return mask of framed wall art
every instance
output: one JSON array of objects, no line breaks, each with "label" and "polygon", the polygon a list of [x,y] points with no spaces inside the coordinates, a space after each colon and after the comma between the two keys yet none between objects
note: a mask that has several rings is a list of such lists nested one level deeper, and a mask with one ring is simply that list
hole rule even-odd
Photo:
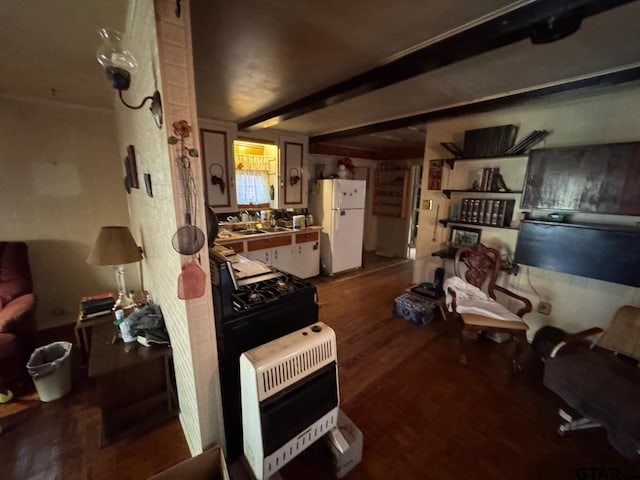
[{"label": "framed wall art", "polygon": [[129,179],[129,183],[131,188],[139,188],[139,184],[137,168],[134,145],[129,145],[127,148],[127,155],[125,158],[125,166],[127,175]]},{"label": "framed wall art", "polygon": [[429,160],[428,183],[427,190],[440,190],[442,187],[442,172],[443,168],[444,160],[440,159]]},{"label": "framed wall art", "polygon": [[479,243],[482,230],[473,228],[458,226],[451,226],[451,233],[450,242],[452,247],[457,248],[471,246]]}]

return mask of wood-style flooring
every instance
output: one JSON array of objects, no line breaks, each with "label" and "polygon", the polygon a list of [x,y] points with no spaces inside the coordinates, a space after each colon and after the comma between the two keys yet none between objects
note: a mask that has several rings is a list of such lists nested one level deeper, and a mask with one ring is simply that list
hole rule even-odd
[{"label": "wood-style flooring", "polygon": [[[341,407],[364,434],[363,460],[346,479],[562,479],[629,478],[640,473],[640,464],[626,461],[610,447],[602,430],[573,432],[562,438],[556,432],[558,424],[557,410],[561,403],[542,383],[539,363],[515,375],[510,370],[511,343],[498,344],[482,339],[465,345],[469,365],[459,366],[453,332],[457,326],[438,320],[420,328],[392,315],[393,300],[412,280],[412,262],[408,262],[364,274],[317,283],[321,320],[336,330],[338,342]],[[149,433],[98,449],[99,415],[95,400],[95,387],[76,379],[73,393],[62,399],[29,409],[15,419],[0,438],[0,479],[142,479],[190,456],[179,423],[176,419]],[[281,471],[284,480],[334,479],[320,445],[314,446]]]}]

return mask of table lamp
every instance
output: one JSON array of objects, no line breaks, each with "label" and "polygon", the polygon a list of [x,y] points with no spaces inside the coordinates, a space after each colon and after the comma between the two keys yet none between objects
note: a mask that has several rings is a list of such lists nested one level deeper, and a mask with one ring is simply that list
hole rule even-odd
[{"label": "table lamp", "polygon": [[118,298],[114,306],[114,309],[120,308],[125,309],[133,307],[134,303],[132,299],[127,295],[124,276],[124,264],[139,262],[142,258],[141,250],[137,245],[127,226],[103,226],[100,231],[91,251],[87,259],[87,263],[102,266],[113,266],[115,271],[118,291]]}]

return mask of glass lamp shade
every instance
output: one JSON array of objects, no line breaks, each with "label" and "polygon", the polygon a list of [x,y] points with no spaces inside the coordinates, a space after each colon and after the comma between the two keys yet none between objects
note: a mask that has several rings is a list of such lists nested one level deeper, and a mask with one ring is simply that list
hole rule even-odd
[{"label": "glass lamp shade", "polygon": [[131,72],[137,68],[137,63],[132,53],[123,47],[123,41],[124,35],[116,30],[103,28],[98,31],[102,41],[97,51],[97,60],[106,70],[107,76],[113,87],[119,90],[128,90],[131,79]]}]

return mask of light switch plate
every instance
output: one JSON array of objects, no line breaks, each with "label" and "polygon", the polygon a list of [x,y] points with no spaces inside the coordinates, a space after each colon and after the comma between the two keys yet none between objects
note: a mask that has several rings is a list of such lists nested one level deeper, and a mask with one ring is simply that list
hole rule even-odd
[{"label": "light switch plate", "polygon": [[432,209],[433,201],[429,199],[430,200],[425,200],[422,200],[422,209],[426,210],[430,210]]}]

